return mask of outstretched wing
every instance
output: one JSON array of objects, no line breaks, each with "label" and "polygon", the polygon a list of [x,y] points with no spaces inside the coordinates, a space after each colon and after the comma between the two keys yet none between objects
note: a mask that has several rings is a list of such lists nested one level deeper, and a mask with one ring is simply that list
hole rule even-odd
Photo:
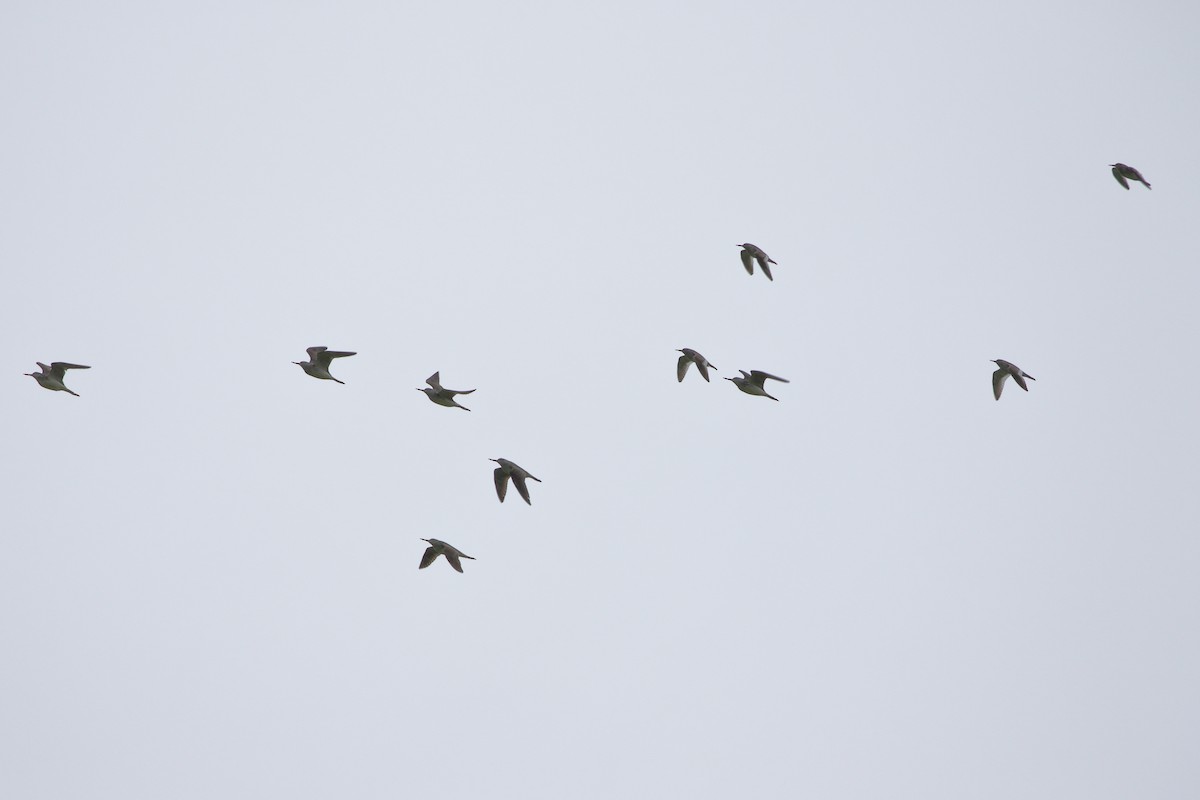
[{"label": "outstretched wing", "polygon": [[1011,373],[1014,380],[1023,390],[1028,391],[1028,388],[1023,375],[1016,373]]},{"label": "outstretched wing", "polygon": [[319,354],[327,350],[328,348],[324,346],[314,346],[306,348],[306,351],[309,357],[309,360],[315,362]]},{"label": "outstretched wing", "polygon": [[740,254],[742,262],[748,274],[753,275],[754,271],[753,262],[754,264],[754,258],[749,250],[743,249]]},{"label": "outstretched wing", "polygon": [[459,557],[457,553],[447,550],[444,554],[446,559],[457,572],[462,573],[463,571]]},{"label": "outstretched wing", "polygon": [[[710,382],[710,379],[708,371],[708,365],[703,361],[695,361],[698,370],[706,382]],[[715,367],[712,368],[716,369]]]},{"label": "outstretched wing", "polygon": [[679,382],[683,381],[685,376],[692,361],[687,355],[681,355],[677,362],[677,378]]},{"label": "outstretched wing", "polygon": [[751,370],[750,377],[760,386],[762,386],[765,380],[769,379],[785,383],[789,383],[790,381],[774,375],[757,370]]},{"label": "outstretched wing", "polygon": [[494,471],[494,479],[496,491],[500,502],[503,503],[507,492],[509,475],[506,473],[503,467],[497,467]]},{"label": "outstretched wing", "polygon": [[332,359],[356,355],[356,352],[344,351],[332,351],[322,348],[322,352],[318,355],[318,362],[327,369]]},{"label": "outstretched wing", "polygon": [[436,390],[440,391],[442,388],[440,384],[440,371],[437,371],[427,378],[426,383]]},{"label": "outstretched wing", "polygon": [[768,258],[764,254],[757,259],[760,267],[769,280],[773,281],[773,278],[768,262],[775,263]]},{"label": "outstretched wing", "polygon": [[514,474],[511,477],[513,483],[516,487],[520,495],[528,505],[531,505],[530,497],[525,477],[526,476]]},{"label": "outstretched wing", "polygon": [[1124,189],[1129,190],[1130,188],[1124,176],[1123,176],[1119,167],[1112,167],[1112,174]]},{"label": "outstretched wing", "polygon": [[426,549],[420,562],[419,569],[425,569],[433,563],[438,554],[436,547],[431,546]]},{"label": "outstretched wing", "polygon": [[[90,366],[80,365],[63,362],[52,362],[49,371],[55,378],[61,381],[63,378],[66,370],[73,369],[90,369]],[[41,366],[45,369],[44,365]]]},{"label": "outstretched wing", "polygon": [[995,400],[999,400],[1002,393],[1005,381],[1009,375],[1009,371],[1002,369],[997,369],[993,374],[992,381]]}]

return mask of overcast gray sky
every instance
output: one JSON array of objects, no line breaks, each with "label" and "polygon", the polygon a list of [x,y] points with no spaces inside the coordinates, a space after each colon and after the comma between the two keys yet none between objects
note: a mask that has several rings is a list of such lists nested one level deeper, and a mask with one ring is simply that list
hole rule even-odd
[{"label": "overcast gray sky", "polygon": [[[0,552],[0,796],[16,798],[947,798],[1193,798],[1200,794],[1200,520],[1197,413],[1200,11],[1186,2],[914,3],[8,3],[0,7],[0,248],[5,520]],[[726,376],[757,368],[790,378],[774,402],[674,373],[677,347],[697,348]],[[532,506],[494,496],[490,457],[508,457],[537,475]],[[334,367],[345,386],[309,378],[294,364],[311,344],[359,352]],[[22,373],[54,359],[92,365],[67,379],[80,398],[44,391]],[[474,411],[439,408],[414,391],[436,369]],[[428,536],[444,538],[478,560],[416,570]],[[992,399],[993,358],[1016,362],[1038,380]],[[776,259],[775,282],[743,272],[735,243],[756,242]],[[1123,191],[1108,171],[1115,160],[1138,167],[1155,188]]]}]

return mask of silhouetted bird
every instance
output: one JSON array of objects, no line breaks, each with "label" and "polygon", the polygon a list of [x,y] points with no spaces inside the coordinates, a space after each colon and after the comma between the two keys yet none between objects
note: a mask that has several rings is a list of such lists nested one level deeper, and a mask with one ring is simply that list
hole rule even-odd
[{"label": "silhouetted bird", "polygon": [[690,365],[694,363],[702,376],[707,383],[710,380],[708,370],[710,368],[716,370],[717,368],[709,363],[706,358],[696,351],[690,348],[683,348],[676,351],[684,354],[679,357],[677,364],[677,377],[679,382],[682,382],[687,372]]},{"label": "silhouetted bird", "polygon": [[463,553],[453,546],[438,539],[429,538],[420,540],[428,542],[430,546],[426,549],[420,562],[419,569],[424,569],[432,564],[439,555],[443,556],[458,573],[464,572],[459,558],[476,559]]},{"label": "silhouetted bird", "polygon": [[40,373],[25,373],[25,375],[32,377],[44,388],[55,391],[64,391],[74,396],[79,397],[77,393],[67,388],[63,382],[66,369],[90,369],[90,366],[80,365],[63,362],[52,362],[49,366],[41,362],[36,362],[41,369]]},{"label": "silhouetted bird", "polygon": [[416,389],[425,393],[433,403],[446,407],[455,407],[470,411],[470,409],[462,406],[453,399],[455,395],[472,393],[476,390],[452,390],[441,387],[439,379],[440,372],[436,372],[426,380],[431,388],[420,388]]},{"label": "silhouetted bird", "polygon": [[526,479],[530,479],[539,482],[540,480],[509,460],[502,458],[497,459],[489,459],[501,465],[494,470],[494,479],[496,491],[500,502],[504,503],[509,480],[516,486],[518,492],[527,504],[531,505]]},{"label": "silhouetted bird", "polygon": [[1129,191],[1130,187],[1126,179],[1137,181],[1143,183],[1147,189],[1151,189],[1151,185],[1146,181],[1137,169],[1121,163],[1111,164],[1113,177],[1119,182],[1121,186]]},{"label": "silhouetted bird", "polygon": [[332,380],[340,384],[344,384],[344,382],[332,376],[328,370],[332,359],[356,355],[356,352],[338,351],[331,351],[325,346],[314,346],[306,349],[310,360],[301,362],[291,362],[300,366],[310,376],[325,380]]},{"label": "silhouetted bird", "polygon": [[999,400],[1006,380],[1010,375],[1023,390],[1029,391],[1025,379],[1036,380],[1011,362],[1003,360],[992,360],[999,367],[993,374],[992,380],[995,399]]},{"label": "silhouetted bird", "polygon": [[768,394],[764,388],[764,382],[768,379],[775,380],[787,384],[791,381],[757,370],[753,370],[748,373],[744,370],[740,370],[742,377],[726,378],[734,383],[743,392],[751,395],[762,396],[778,401],[778,399]]},{"label": "silhouetted bird", "polygon": [[754,275],[754,262],[756,261],[768,279],[773,281],[773,277],[768,264],[777,264],[762,249],[753,244],[748,243],[744,243],[737,246],[744,248],[740,254],[742,262],[746,270],[750,275]]}]

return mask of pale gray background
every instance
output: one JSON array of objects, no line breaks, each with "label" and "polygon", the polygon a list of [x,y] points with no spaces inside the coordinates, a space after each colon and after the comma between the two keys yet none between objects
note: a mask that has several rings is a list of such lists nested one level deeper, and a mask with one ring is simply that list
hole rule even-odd
[{"label": "pale gray background", "polygon": [[[1200,571],[1197,415],[1200,15],[1190,2],[643,3],[10,3],[0,8],[0,153],[5,519],[0,545],[0,795],[9,798],[1023,798],[1195,798],[1200,792]],[[756,367],[790,378],[777,403],[744,395],[724,381],[675,383],[675,347],[703,351],[725,376]],[[489,458],[503,455],[534,472],[533,506],[495,500]],[[346,386],[313,380],[291,364],[315,343],[360,353],[335,365]],[[39,359],[92,364],[67,381],[82,397],[46,392],[25,376]],[[426,536],[443,537],[479,560],[417,572]],[[991,358],[1011,359],[1039,380],[992,400]],[[743,273],[735,243],[757,242],[778,260],[775,283]],[[474,412],[439,408],[414,391],[436,369]],[[1106,165],[1121,160],[1140,168],[1156,188],[1121,190]]]}]

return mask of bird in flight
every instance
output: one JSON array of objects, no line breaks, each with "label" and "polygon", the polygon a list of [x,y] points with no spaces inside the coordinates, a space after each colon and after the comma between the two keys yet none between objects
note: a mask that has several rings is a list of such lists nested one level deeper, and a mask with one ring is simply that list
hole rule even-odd
[{"label": "bird in flight", "polygon": [[25,373],[25,375],[32,377],[45,389],[56,391],[64,391],[74,396],[79,397],[77,393],[66,387],[63,381],[66,370],[74,369],[90,369],[90,366],[73,364],[65,362],[52,362],[49,366],[41,362],[36,362],[41,369],[39,373]]},{"label": "bird in flight", "polygon": [[340,351],[330,351],[326,346],[315,346],[305,349],[310,360],[301,362],[291,362],[300,366],[309,375],[315,378],[326,380],[332,380],[340,384],[344,384],[344,382],[332,376],[329,371],[330,364],[333,359],[356,355],[356,352]]},{"label": "bird in flight", "polygon": [[1028,388],[1025,379],[1036,380],[1011,362],[999,359],[993,361],[999,368],[993,372],[992,381],[995,400],[999,401],[1006,379],[1011,376],[1020,387],[1028,393]]},{"label": "bird in flight", "polygon": [[743,370],[739,370],[742,376],[725,379],[734,382],[738,389],[747,394],[767,397],[778,402],[778,399],[767,393],[763,387],[766,379],[787,383],[791,381],[757,370],[753,370],[748,373]]},{"label": "bird in flight", "polygon": [[710,368],[716,370],[717,368],[709,363],[706,358],[696,351],[690,348],[677,349],[677,352],[684,354],[679,357],[677,364],[677,377],[679,382],[682,382],[691,364],[695,364],[699,372],[707,383],[710,381],[708,370]]},{"label": "bird in flight", "polygon": [[507,491],[509,480],[516,486],[518,492],[527,504],[531,505],[529,492],[526,482],[527,478],[541,483],[541,480],[532,475],[519,466],[507,459],[501,458],[497,459],[488,459],[500,464],[494,471],[494,479],[496,491],[500,502],[504,502]]},{"label": "bird in flight", "polygon": [[1126,179],[1140,182],[1145,185],[1147,189],[1151,189],[1151,185],[1146,181],[1137,169],[1121,163],[1111,164],[1113,177],[1127,190],[1131,189]]},{"label": "bird in flight", "polygon": [[474,557],[469,556],[449,544],[437,539],[430,538],[420,540],[428,542],[430,546],[425,550],[418,569],[424,569],[431,565],[439,555],[443,556],[457,572],[463,573],[460,557],[475,561]]},{"label": "bird in flight", "polygon": [[773,277],[768,265],[777,263],[772,259],[759,247],[750,243],[744,243],[737,246],[744,248],[740,254],[742,262],[748,274],[754,275],[754,262],[756,261],[768,279],[773,282]]},{"label": "bird in flight", "polygon": [[472,393],[476,390],[452,390],[443,388],[440,383],[440,371],[430,376],[426,381],[430,388],[420,388],[416,389],[425,393],[433,403],[446,407],[455,407],[470,411],[470,409],[459,404],[453,399],[455,395]]}]

